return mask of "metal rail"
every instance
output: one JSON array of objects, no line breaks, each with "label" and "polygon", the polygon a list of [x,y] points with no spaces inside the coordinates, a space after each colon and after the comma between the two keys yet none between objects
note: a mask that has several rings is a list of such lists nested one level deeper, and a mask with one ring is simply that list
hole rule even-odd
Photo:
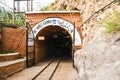
[{"label": "metal rail", "polygon": [[49,63],[49,64],[44,67],[37,75],[32,78],[32,80],[34,80],[46,69],[55,59],[54,57]]},{"label": "metal rail", "polygon": [[[43,72],[45,71],[43,70],[46,70],[53,62],[56,58],[53,58],[41,71],[31,79],[34,80]],[[60,58],[54,70],[50,76],[49,80],[51,80],[59,65],[61,61],[61,60]]]},{"label": "metal rail", "polygon": [[[47,65],[36,75],[31,79],[34,80],[43,72],[45,71],[43,70],[46,70],[53,62],[56,58],[54,58],[47,64],[49,65]],[[61,61],[61,60],[60,58],[54,70],[50,76],[49,80],[51,80],[55,73]]]},{"label": "metal rail", "polygon": [[58,62],[58,63],[50,77],[49,80],[51,80],[55,73],[61,61],[61,58]]}]

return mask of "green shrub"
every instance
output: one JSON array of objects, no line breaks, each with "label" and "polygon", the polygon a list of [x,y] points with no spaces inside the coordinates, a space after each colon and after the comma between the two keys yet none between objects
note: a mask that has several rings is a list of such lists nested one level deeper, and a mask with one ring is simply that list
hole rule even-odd
[{"label": "green shrub", "polygon": [[15,22],[13,25],[13,12],[9,10],[4,10],[6,9],[0,6],[0,26],[3,27],[14,27],[14,28],[18,27],[25,26],[25,17],[24,13],[21,13],[17,15],[15,15]]},{"label": "green shrub", "polygon": [[109,33],[107,34],[113,33],[120,30],[120,13],[118,11],[114,10],[112,11],[114,12],[112,12],[106,16],[102,22],[102,25],[105,29],[105,33]]}]

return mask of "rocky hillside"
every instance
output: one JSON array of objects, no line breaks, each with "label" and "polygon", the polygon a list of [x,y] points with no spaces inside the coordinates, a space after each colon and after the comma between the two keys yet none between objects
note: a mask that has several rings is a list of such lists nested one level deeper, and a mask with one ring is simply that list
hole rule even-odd
[{"label": "rocky hillside", "polygon": [[[107,34],[103,33],[104,29],[99,23],[103,20],[104,20],[104,17],[109,14],[112,10],[113,9],[119,11],[120,7],[119,2],[117,3],[115,3],[108,7],[104,10],[101,11],[94,16],[89,22],[84,25],[83,26],[84,31],[85,29],[85,34],[86,36],[84,40],[84,45],[82,49],[77,51],[75,54],[75,64],[76,68],[78,71],[78,80],[120,80],[120,58],[119,60],[120,54],[120,31],[118,31],[112,34],[106,35]],[[112,1],[108,0],[103,0],[97,1],[99,0],[80,0],[81,2],[82,4],[82,1],[85,3],[80,5],[82,6],[81,7],[83,20],[85,20],[96,11],[98,10],[105,5]]]},{"label": "rocky hillside", "polygon": [[105,35],[103,32],[103,28],[98,28],[96,31],[96,32],[94,36],[82,49],[77,51],[75,54],[75,64],[77,68],[78,72],[78,80],[120,80],[120,34],[119,36],[120,32],[120,31],[117,32],[111,35]]},{"label": "rocky hillside", "polygon": [[[81,15],[80,17],[82,17],[84,23],[84,21],[85,21],[92,15],[97,11],[102,8],[109,3],[115,0],[57,0],[49,6],[47,6],[49,7],[44,9],[48,10],[52,10],[57,11],[55,10],[60,11],[70,11],[75,10],[80,11]],[[116,8],[114,9],[118,9],[120,10],[118,6],[120,4],[118,3],[114,4],[111,4],[113,5],[107,7],[104,9],[103,9],[100,11],[95,15],[86,23],[82,26],[83,30],[83,35],[86,39],[86,37],[89,33],[91,30],[91,28],[94,28],[94,26],[98,26],[97,24],[104,18],[106,14],[107,14],[112,10],[110,9]],[[114,1],[118,1],[120,0],[116,0]]]},{"label": "rocky hillside", "polygon": [[[115,3],[105,8],[100,11],[95,15],[86,23],[82,26],[83,28],[84,44],[82,49],[75,52],[75,66],[78,72],[78,80],[120,80],[120,43],[120,31],[118,31],[112,34],[107,35],[103,33],[104,28],[103,28],[101,24],[98,24],[105,19],[105,16],[109,14],[113,9],[119,11],[120,11],[120,7],[119,2],[115,2]],[[58,7],[54,5],[54,9],[59,10],[79,10],[83,19],[83,22],[89,18],[90,16],[103,7],[109,3],[113,1],[114,0],[59,0],[57,3]],[[115,0],[118,1],[120,0]]]}]

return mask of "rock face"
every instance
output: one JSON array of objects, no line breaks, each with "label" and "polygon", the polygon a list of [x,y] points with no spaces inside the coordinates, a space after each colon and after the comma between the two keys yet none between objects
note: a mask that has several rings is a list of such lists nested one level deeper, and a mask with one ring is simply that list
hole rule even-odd
[{"label": "rock face", "polygon": [[[98,23],[113,9],[118,9],[119,12],[120,6],[117,1],[117,3],[113,4],[109,7],[108,7],[104,10],[103,10],[98,13],[87,23],[83,25],[84,35],[85,36],[84,41],[84,45],[82,49],[77,51],[76,50],[75,57],[75,66],[78,72],[78,80],[120,80],[120,35],[120,31],[110,35],[107,35],[103,33],[103,29],[100,24],[99,26]],[[80,4],[78,8],[81,10],[82,18],[83,16],[83,21],[84,21],[94,13],[98,10],[112,1],[113,0],[80,0]]]},{"label": "rock face", "polygon": [[78,80],[120,80],[120,36],[120,32],[118,32],[110,36],[104,34],[102,28],[99,28],[94,36],[92,40],[90,40],[88,44],[81,50],[77,51],[75,55],[75,63],[77,67],[79,76],[78,75]]},{"label": "rock face", "polygon": [[112,10],[110,9],[117,9],[115,8],[119,9],[120,12],[120,8],[118,7],[119,5],[119,0],[57,0],[54,4],[53,6],[54,10],[61,11],[59,10],[65,11],[63,10],[67,11],[71,11],[74,10],[80,11],[81,15],[80,17],[82,17],[83,22],[85,21],[92,15],[97,11],[102,8],[106,5],[113,1],[116,1],[116,3],[109,6],[104,9],[103,9],[98,13],[92,17],[89,21],[82,26],[79,26],[83,28],[83,36],[85,37],[89,34],[89,30],[90,32],[92,27],[93,29],[96,25],[97,27],[98,22],[100,22],[106,15],[107,14]]}]

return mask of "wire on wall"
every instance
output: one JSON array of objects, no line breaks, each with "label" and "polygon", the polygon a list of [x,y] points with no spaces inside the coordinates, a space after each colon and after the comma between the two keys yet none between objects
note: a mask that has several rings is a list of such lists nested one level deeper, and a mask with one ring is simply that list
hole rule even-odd
[{"label": "wire on wall", "polygon": [[113,0],[113,1],[109,3],[94,13],[89,17],[88,18],[88,19],[83,22],[80,26],[81,27],[86,23],[93,17],[102,10],[106,9],[105,8],[118,1],[119,0]]}]

